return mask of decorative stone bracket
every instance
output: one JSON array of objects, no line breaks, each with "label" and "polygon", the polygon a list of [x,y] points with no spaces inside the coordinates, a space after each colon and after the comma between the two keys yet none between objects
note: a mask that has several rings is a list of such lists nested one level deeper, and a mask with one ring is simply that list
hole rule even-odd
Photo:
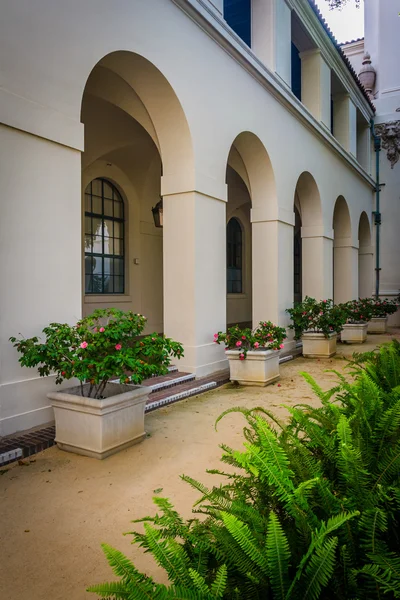
[{"label": "decorative stone bracket", "polygon": [[400,120],[396,121],[392,121],[374,126],[377,134],[381,139],[383,149],[387,150],[387,157],[393,170],[395,164],[397,163],[400,157]]}]

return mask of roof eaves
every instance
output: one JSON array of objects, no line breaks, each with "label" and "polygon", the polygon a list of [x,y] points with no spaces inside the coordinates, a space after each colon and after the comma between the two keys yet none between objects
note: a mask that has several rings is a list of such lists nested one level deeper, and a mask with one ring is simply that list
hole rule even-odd
[{"label": "roof eaves", "polygon": [[334,45],[342,59],[344,63],[345,63],[357,85],[363,94],[369,105],[375,114],[375,107],[368,95],[364,87],[361,83],[359,79],[357,74],[336,39],[328,25],[326,21],[323,17],[319,9],[314,0],[308,0],[311,7],[314,12],[318,18],[322,26]]}]

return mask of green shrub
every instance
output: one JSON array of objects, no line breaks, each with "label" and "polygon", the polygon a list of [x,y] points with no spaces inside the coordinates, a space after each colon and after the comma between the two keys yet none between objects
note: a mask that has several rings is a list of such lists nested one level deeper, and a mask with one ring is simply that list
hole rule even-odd
[{"label": "green shrub", "polygon": [[[56,374],[56,384],[60,384],[65,379],[77,378],[81,383],[81,394],[100,399],[107,383],[112,378],[118,378],[121,383],[139,384],[145,379],[153,375],[166,374],[172,356],[179,358],[183,355],[183,345],[155,333],[141,338],[147,319],[142,315],[111,308],[95,310],[91,315],[79,320],[76,325],[53,323],[43,329],[44,340],[34,337],[28,339],[11,337],[10,340],[21,355],[20,364],[25,367],[36,367],[41,377]],[[84,381],[90,385],[84,386]]]},{"label": "green shrub", "polygon": [[263,350],[278,350],[284,348],[283,341],[287,338],[285,328],[275,325],[270,321],[262,321],[254,330],[247,328],[241,329],[238,324],[230,328],[227,333],[219,332],[214,334],[214,342],[218,344],[224,343],[226,349],[241,351],[240,360],[245,360],[248,351]]},{"label": "green shrub", "polygon": [[378,354],[358,355],[351,364],[354,379],[350,383],[338,373],[338,385],[325,393],[309,375],[304,375],[321,401],[319,409],[304,405],[289,408],[290,418],[288,424],[282,423],[266,410],[231,409],[222,415],[239,410],[246,418],[244,450],[237,451],[223,445],[222,462],[230,466],[228,471],[211,470],[225,482],[210,489],[188,477],[182,477],[202,495],[193,510],[202,516],[185,521],[166,499],[154,498],[160,513],[143,519],[145,533],[133,532],[133,540],[153,556],[158,564],[166,570],[170,583],[167,587],[137,571],[125,556],[105,544],[104,551],[119,582],[94,586],[89,589],[102,597],[118,599],[172,598],[206,600],[210,599],[323,600],[367,600],[400,598],[400,345],[394,342],[381,348]]},{"label": "green shrub", "polygon": [[392,300],[377,298],[367,298],[359,300],[363,303],[368,303],[372,314],[372,317],[383,318],[389,315],[396,313],[398,308],[398,300]]},{"label": "green shrub", "polygon": [[346,321],[346,317],[343,311],[342,307],[333,304],[333,300],[330,299],[318,301],[313,298],[306,296],[302,302],[297,304],[292,308],[286,310],[292,320],[292,324],[288,326],[295,331],[295,339],[300,339],[304,332],[312,332],[323,333],[326,338],[329,334],[338,333],[343,329],[343,325]]},{"label": "green shrub", "polygon": [[368,299],[352,300],[347,302],[339,305],[346,317],[346,323],[351,324],[361,324],[370,321],[374,314],[373,304],[371,303],[371,299],[367,298]]}]

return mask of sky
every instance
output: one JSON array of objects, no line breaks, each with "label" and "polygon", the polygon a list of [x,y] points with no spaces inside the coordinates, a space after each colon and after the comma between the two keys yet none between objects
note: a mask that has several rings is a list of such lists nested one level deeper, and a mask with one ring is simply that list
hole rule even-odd
[{"label": "sky", "polygon": [[328,3],[326,0],[315,0],[322,14],[339,43],[363,37],[364,33],[364,25],[363,21],[364,9],[364,3],[360,2],[360,8],[356,7],[354,0],[349,0],[348,4],[340,10],[329,10]]}]

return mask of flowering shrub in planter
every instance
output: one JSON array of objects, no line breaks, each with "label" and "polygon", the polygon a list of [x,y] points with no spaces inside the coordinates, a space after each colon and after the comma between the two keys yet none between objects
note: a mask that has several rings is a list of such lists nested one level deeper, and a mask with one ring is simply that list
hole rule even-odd
[{"label": "flowering shrub in planter", "polygon": [[236,350],[240,352],[240,359],[245,360],[248,351],[267,350],[278,350],[283,348],[283,341],[287,338],[285,328],[277,326],[269,321],[261,321],[256,329],[252,330],[248,328],[241,329],[238,325],[229,328],[227,333],[219,332],[214,335],[214,342],[218,344],[224,343],[227,350]]},{"label": "flowering shrub in planter", "polygon": [[346,324],[359,324],[366,323],[372,318],[373,314],[373,310],[372,305],[370,301],[372,299],[362,299],[358,300],[352,300],[347,302],[340,305],[346,317]]},{"label": "flowering shrub in planter", "polygon": [[[183,357],[183,348],[181,344],[154,333],[140,339],[147,319],[142,315],[110,308],[96,310],[89,316],[82,319],[74,326],[58,323],[52,323],[42,330],[46,338],[42,342],[37,336],[29,339],[12,337],[10,340],[22,356],[19,361],[24,367],[37,367],[41,377],[56,373],[56,383],[60,384],[63,380],[75,378],[80,381],[81,395],[100,399],[110,379],[119,379],[121,384],[139,384],[145,379],[153,375],[165,374],[172,357]],[[84,386],[84,381],[90,385]]]},{"label": "flowering shrub in planter", "polygon": [[368,298],[364,299],[360,299],[360,301],[363,305],[368,304],[372,314],[371,318],[384,318],[388,316],[397,312],[398,306],[397,300],[391,300],[376,298]]},{"label": "flowering shrub in planter", "polygon": [[293,308],[285,310],[290,316],[293,323],[288,327],[295,331],[295,339],[300,339],[304,332],[322,333],[326,337],[333,333],[338,333],[342,330],[343,324],[347,321],[342,307],[333,304],[333,300],[330,299],[318,301],[313,298],[306,296],[304,300]]},{"label": "flowering shrub in planter", "polygon": [[341,341],[349,343],[365,343],[367,336],[367,331],[368,323],[372,317],[373,313],[372,307],[369,299],[365,299],[363,300],[352,300],[341,305],[342,308],[346,316],[346,322],[343,327],[343,331],[341,335]]},{"label": "flowering shrub in planter", "polygon": [[147,377],[166,373],[172,356],[181,357],[184,351],[180,343],[156,334],[140,338],[147,320],[142,315],[113,309],[99,309],[73,326],[59,323],[52,323],[43,330],[45,341],[36,337],[25,339],[9,338],[21,354],[20,363],[26,367],[36,367],[42,377],[56,373],[56,383],[60,384],[65,380],[76,380],[70,389],[46,394],[52,402],[56,424],[56,440],[58,447],[64,450],[100,459],[105,458],[122,449],[137,443],[145,438],[144,415],[149,392],[148,387],[138,385]]},{"label": "flowering shrub in planter", "polygon": [[229,329],[227,333],[220,332],[214,335],[214,341],[219,344],[224,342],[226,349],[226,353],[230,367],[230,380],[243,385],[250,385],[265,386],[279,379],[279,350],[283,348],[283,341],[286,337],[286,332],[284,328],[275,325],[269,321],[259,322],[257,329],[242,329],[237,325]]}]

